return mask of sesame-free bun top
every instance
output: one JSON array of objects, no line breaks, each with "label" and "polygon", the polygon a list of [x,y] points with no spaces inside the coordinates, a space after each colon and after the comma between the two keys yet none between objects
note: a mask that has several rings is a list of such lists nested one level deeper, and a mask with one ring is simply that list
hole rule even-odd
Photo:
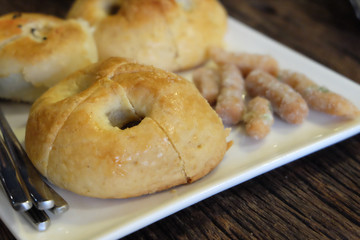
[{"label": "sesame-free bun top", "polygon": [[32,13],[10,13],[0,17],[0,98],[32,102],[42,93],[47,89],[71,73],[77,70],[97,61],[97,52],[96,45],[92,36],[92,32],[91,28],[87,22],[83,20],[65,20],[48,15]]},{"label": "sesame-free bun top", "polygon": [[207,56],[206,52],[209,47],[222,46],[227,24],[227,14],[222,5],[216,0],[76,0],[68,14],[68,18],[81,18],[87,20],[91,25],[96,27],[94,35],[98,48],[100,61],[112,56],[117,56],[136,59],[140,63],[152,65],[168,70],[175,71],[193,67],[204,61]]},{"label": "sesame-free bun top", "polygon": [[172,73],[152,67],[129,62],[121,58],[111,58],[103,62],[97,63],[73,74],[44,93],[32,106],[26,129],[25,144],[29,157],[38,170],[54,184],[61,187],[82,195],[101,198],[127,198],[155,192],[181,184],[192,182],[204,176],[217,166],[222,159],[228,147],[226,140],[228,133],[217,114],[200,94],[192,83]]}]

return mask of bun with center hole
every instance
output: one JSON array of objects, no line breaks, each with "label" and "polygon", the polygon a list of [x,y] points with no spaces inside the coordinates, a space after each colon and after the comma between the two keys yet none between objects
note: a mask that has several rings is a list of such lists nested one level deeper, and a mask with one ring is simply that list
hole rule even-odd
[{"label": "bun with center hole", "polygon": [[200,94],[192,83],[172,73],[152,67],[129,62],[121,58],[113,58],[95,64],[68,77],[50,89],[33,104],[26,129],[26,148],[29,156],[36,168],[54,184],[79,194],[99,198],[127,198],[155,192],[181,184],[192,182],[204,176],[217,166],[222,159],[228,147],[226,140],[228,132],[215,112]]},{"label": "bun with center hole", "polygon": [[136,59],[140,63],[152,65],[168,70],[175,71],[190,68],[203,62],[206,58],[206,51],[211,46],[222,46],[227,23],[227,14],[222,5],[216,0],[76,0],[68,14],[68,18],[83,18],[96,28],[94,35],[98,48],[100,61],[113,56],[117,56]]},{"label": "bun with center hole", "polygon": [[82,20],[64,20],[51,16],[41,14],[23,13],[12,13],[0,17],[0,98],[30,102],[34,101],[37,97],[47,89],[71,73],[77,70],[97,61],[97,51],[95,42],[92,35],[92,31],[88,23]]}]

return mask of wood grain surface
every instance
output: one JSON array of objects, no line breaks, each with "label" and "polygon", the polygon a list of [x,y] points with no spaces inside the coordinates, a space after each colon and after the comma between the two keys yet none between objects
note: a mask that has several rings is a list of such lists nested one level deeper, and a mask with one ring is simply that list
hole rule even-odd
[{"label": "wood grain surface", "polygon": [[[125,239],[278,239],[360,239],[360,134],[310,155],[211,197],[123,238]],[[348,0],[221,0],[229,14],[244,23],[283,44],[353,80],[360,83],[360,23],[356,18]],[[16,11],[40,12],[64,17],[71,4],[72,0],[54,0],[50,1],[32,0],[0,0],[0,14]],[[0,226],[0,239],[15,239],[1,221]]]}]

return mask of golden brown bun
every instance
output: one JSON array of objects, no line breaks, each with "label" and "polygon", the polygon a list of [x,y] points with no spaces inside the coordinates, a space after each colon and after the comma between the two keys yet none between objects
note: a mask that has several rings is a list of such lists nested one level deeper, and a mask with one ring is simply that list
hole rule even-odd
[{"label": "golden brown bun", "polygon": [[[101,63],[97,63],[81,71],[76,72],[50,89],[35,102],[31,109],[26,130],[26,148],[30,158],[38,170],[53,183],[61,187],[82,195],[101,198],[127,198],[155,192],[199,179],[215,168],[222,159],[228,147],[226,140],[228,132],[215,112],[197,90],[192,83],[174,74],[152,67],[129,62],[121,58],[111,58]],[[123,129],[126,124],[134,121],[141,122],[137,125]]]},{"label": "golden brown bun", "polygon": [[97,61],[97,52],[96,45],[92,36],[92,30],[87,22],[78,20],[64,20],[51,16],[40,14],[11,13],[0,17],[0,98],[32,102],[49,87],[53,85],[71,73],[77,70]]},{"label": "golden brown bun", "polygon": [[227,13],[217,0],[76,0],[68,14],[68,18],[83,18],[96,28],[94,35],[98,48],[100,61],[112,56],[117,56],[136,59],[140,63],[147,64],[173,71],[182,70],[196,66],[206,59],[206,52],[209,47],[222,45],[227,23]]}]

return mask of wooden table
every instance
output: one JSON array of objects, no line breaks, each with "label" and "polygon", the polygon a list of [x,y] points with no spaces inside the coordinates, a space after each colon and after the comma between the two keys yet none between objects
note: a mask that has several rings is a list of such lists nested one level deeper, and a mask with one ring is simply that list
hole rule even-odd
[{"label": "wooden table", "polygon": [[[183,210],[130,235],[124,239],[297,239],[360,239],[360,134],[310,155],[223,192]],[[360,83],[360,23],[356,18],[349,2],[345,0],[235,0],[222,0],[230,15],[253,28],[353,80]],[[45,1],[37,0],[0,0],[0,14],[12,11],[27,11],[40,12],[64,16],[72,1],[68,0]],[[0,226],[0,239],[15,239],[1,221]]]}]

